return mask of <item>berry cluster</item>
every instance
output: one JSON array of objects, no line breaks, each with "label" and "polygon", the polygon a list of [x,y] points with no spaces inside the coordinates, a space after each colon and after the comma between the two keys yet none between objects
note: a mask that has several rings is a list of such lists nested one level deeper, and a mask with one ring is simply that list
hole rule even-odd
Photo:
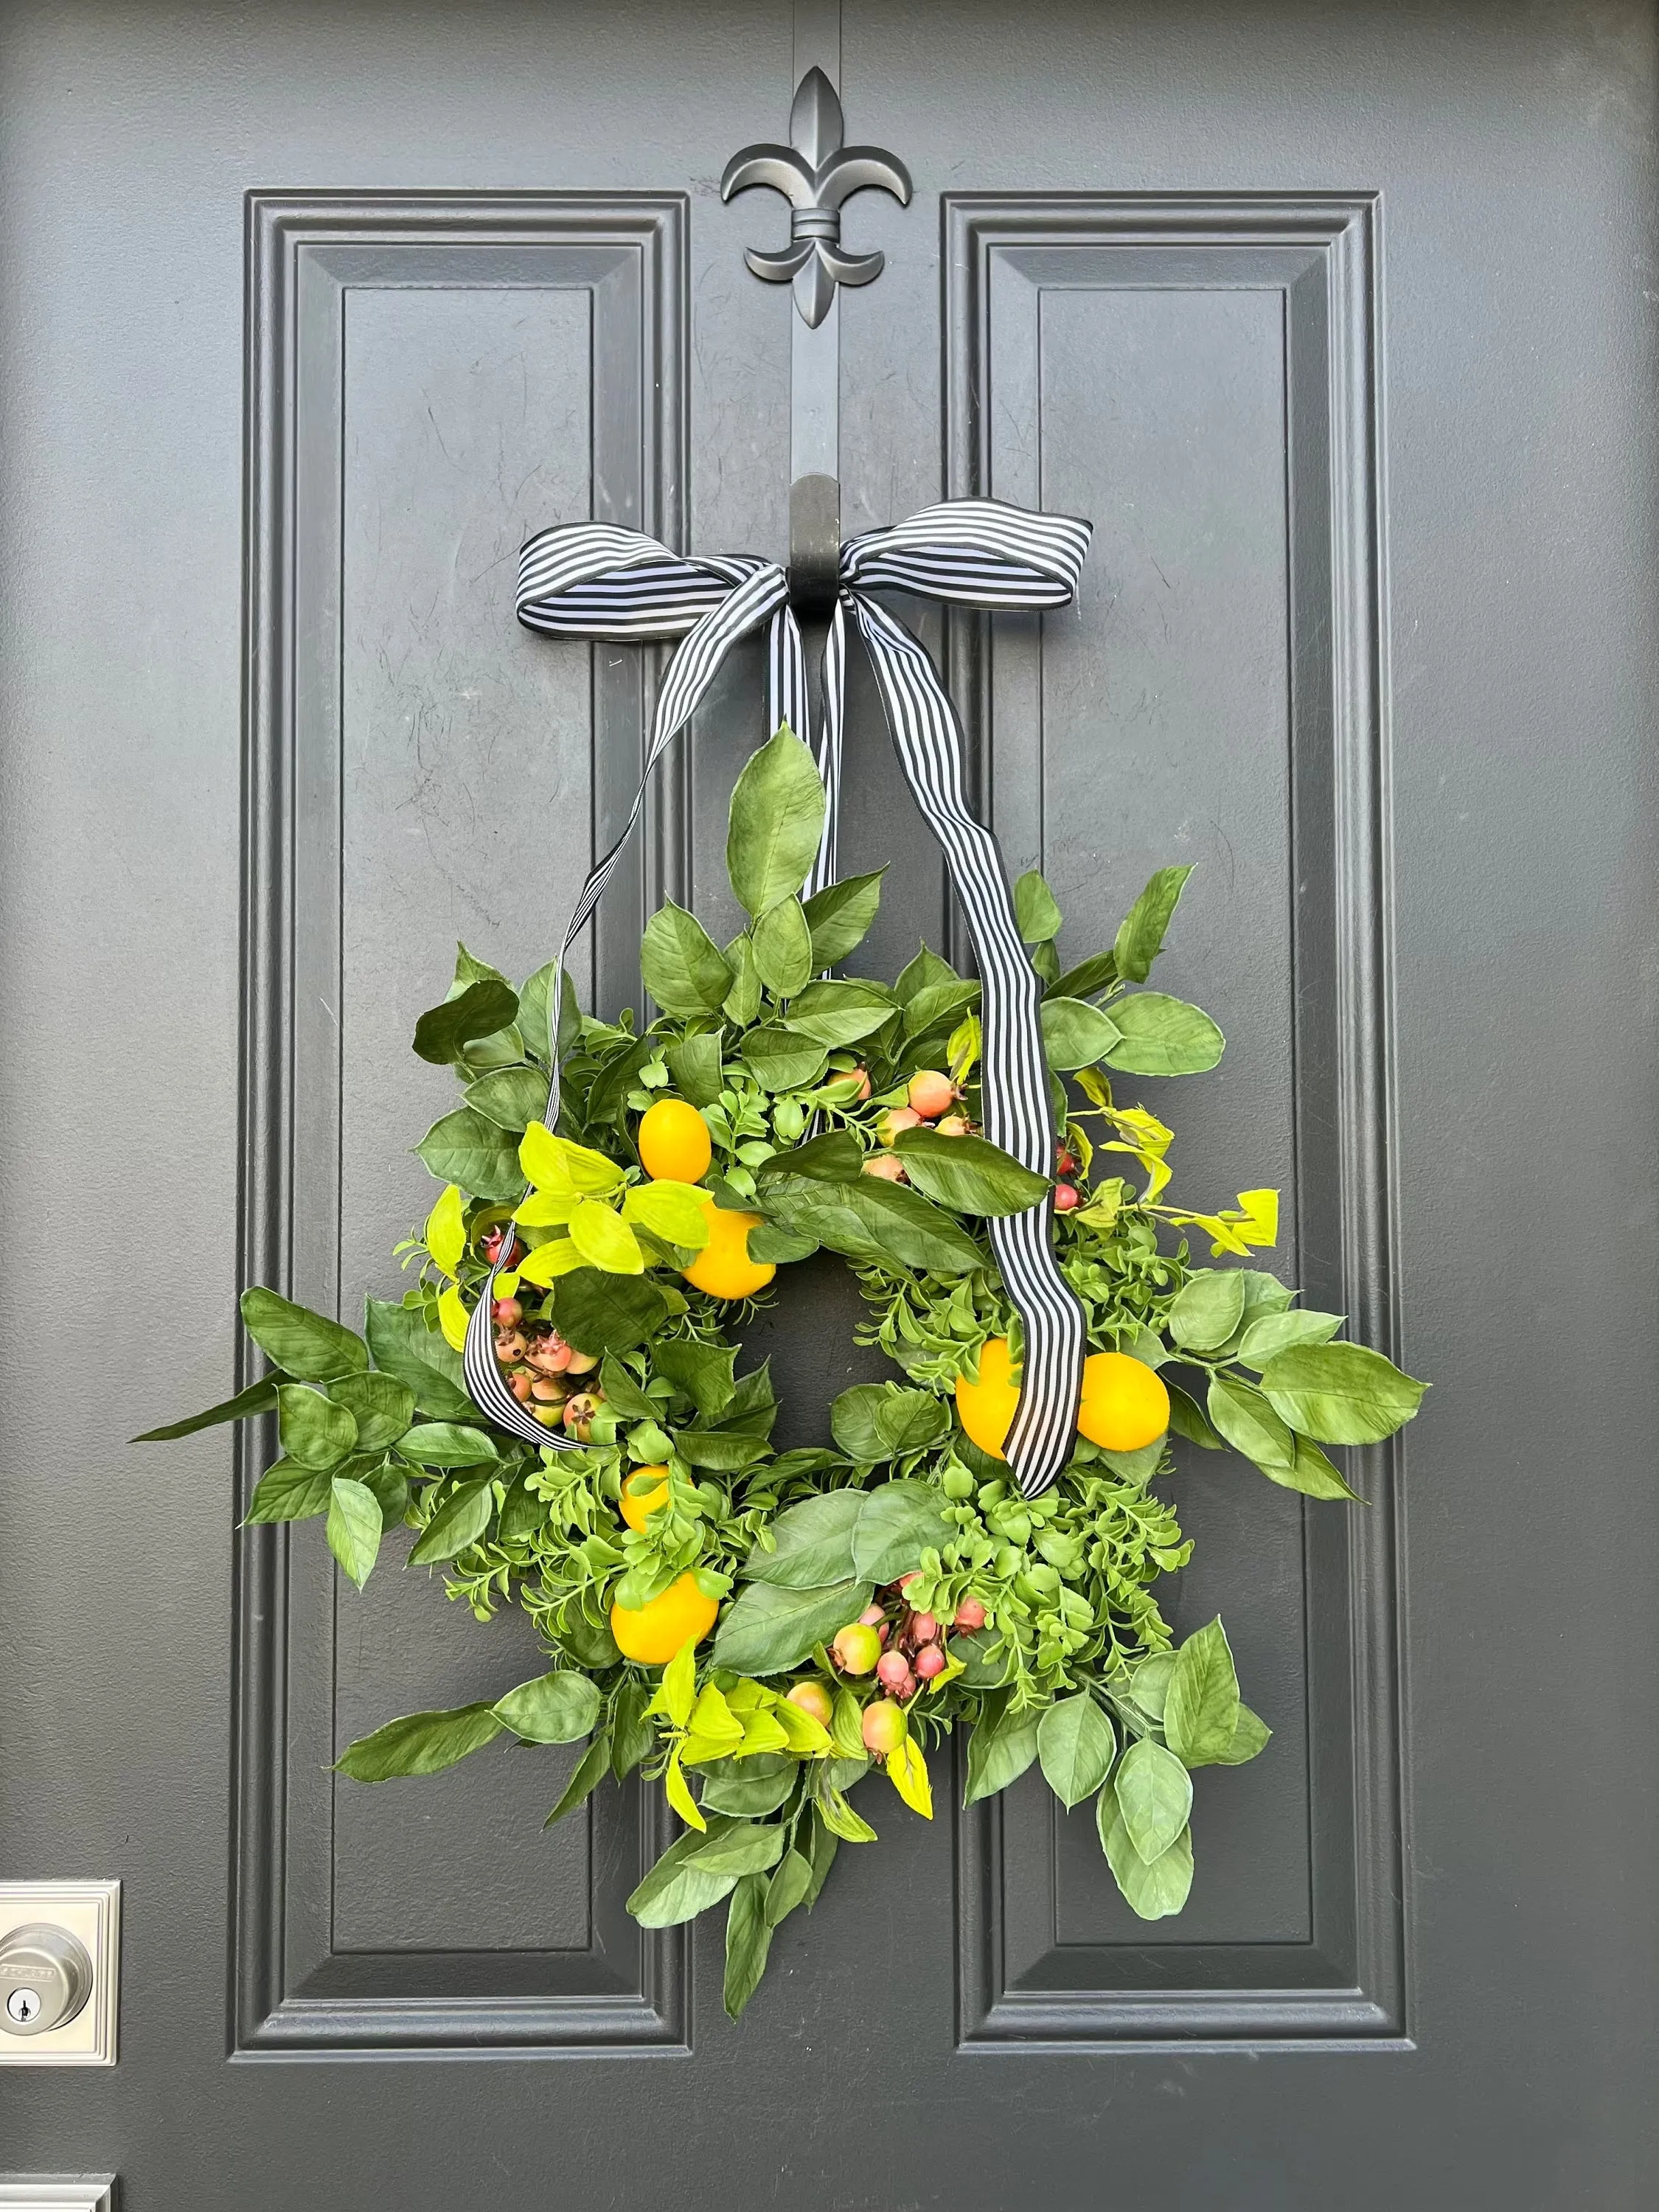
[{"label": "berry cluster", "polygon": [[[977,1127],[964,1113],[951,1111],[962,1094],[949,1076],[937,1070],[924,1069],[911,1077],[906,1092],[908,1103],[884,1112],[877,1123],[877,1134],[883,1147],[891,1148],[898,1136],[908,1130],[930,1125],[940,1134],[956,1138],[977,1133]],[[908,1180],[901,1158],[888,1148],[866,1160],[864,1173],[902,1184]]]},{"label": "berry cluster", "polygon": [[[873,1676],[883,1694],[862,1709],[861,1732],[866,1749],[883,1757],[896,1749],[908,1732],[905,1705],[950,1664],[945,1648],[945,1626],[933,1613],[911,1608],[903,1596],[904,1585],[916,1577],[909,1573],[882,1592],[855,1621],[840,1630],[830,1645],[831,1658],[842,1674],[854,1677]],[[977,1599],[963,1598],[948,1627],[962,1634],[983,1627],[987,1611]],[[802,1684],[796,1687],[825,1695],[820,1685]],[[797,1704],[806,1701],[791,1692]]]},{"label": "berry cluster", "polygon": [[592,1421],[605,1400],[597,1387],[579,1387],[574,1380],[590,1372],[598,1364],[594,1357],[574,1348],[549,1322],[526,1322],[523,1304],[514,1296],[494,1301],[495,1352],[512,1394],[548,1427],[562,1425],[568,1434],[583,1443],[588,1442]]}]

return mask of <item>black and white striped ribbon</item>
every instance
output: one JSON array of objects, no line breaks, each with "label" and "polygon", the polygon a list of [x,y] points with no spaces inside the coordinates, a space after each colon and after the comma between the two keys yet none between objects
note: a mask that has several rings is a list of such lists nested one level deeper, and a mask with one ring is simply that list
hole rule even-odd
[{"label": "black and white striped ribbon", "polygon": [[[1039,1018],[1041,988],[1020,938],[996,842],[967,804],[961,726],[931,656],[912,633],[867,593],[884,588],[984,609],[1055,609],[1073,600],[1092,532],[1088,523],[981,500],[956,500],[926,509],[900,524],[849,540],[841,550],[839,595],[825,647],[822,715],[811,713],[804,647],[781,567],[747,556],[683,558],[640,533],[599,523],[554,527],[528,542],[520,556],[517,611],[521,623],[549,635],[611,640],[682,639],[663,680],[640,787],[621,836],[588,876],[558,951],[561,978],[572,939],[592,915],[639,818],[653,768],[701,702],[732,645],[767,624],[769,731],[784,720],[811,745],[827,792],[824,832],[806,892],[833,881],[842,747],[848,619],[854,621],[872,660],[893,741],[910,787],[942,850],[971,933],[982,983],[982,1108],[988,1138],[1039,1174],[1053,1176],[1056,1139]],[[1034,1497],[1050,1486],[1071,1453],[1085,1348],[1085,1316],[1054,1261],[1048,1199],[1025,1212],[990,1221],[991,1243],[1025,1337],[1022,1390],[1006,1449],[1024,1493]],[[491,1305],[507,1244],[467,1329],[463,1365],[469,1393],[491,1420],[529,1443],[562,1447],[570,1441],[539,1424],[511,1395],[495,1358]],[[556,1048],[545,1121],[556,1127],[561,1091]]]}]

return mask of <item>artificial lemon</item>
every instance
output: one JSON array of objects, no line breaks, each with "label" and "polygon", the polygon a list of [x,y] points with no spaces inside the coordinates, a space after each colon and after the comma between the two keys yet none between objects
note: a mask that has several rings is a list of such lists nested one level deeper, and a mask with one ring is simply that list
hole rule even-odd
[{"label": "artificial lemon", "polygon": [[1009,1340],[1000,1337],[988,1340],[981,1348],[977,1382],[959,1375],[954,1389],[959,1420],[969,1438],[988,1455],[1000,1461],[1006,1456],[1003,1448],[1018,1402],[1018,1387],[1012,1378]]},{"label": "artificial lemon", "polygon": [[709,1167],[712,1153],[710,1133],[700,1114],[686,1100],[665,1097],[651,1104],[640,1122],[637,1139],[640,1157],[647,1176],[654,1180],[669,1180],[692,1184],[698,1183]]},{"label": "artificial lemon", "polygon": [[638,1609],[613,1605],[611,1614],[611,1632],[624,1657],[646,1665],[665,1665],[689,1643],[700,1643],[713,1627],[719,1610],[717,1601],[704,1596],[692,1572],[687,1571],[659,1596]]},{"label": "artificial lemon", "polygon": [[[661,1463],[636,1468],[624,1480],[621,1498],[620,1510],[623,1519],[631,1530],[642,1530],[649,1516],[668,1504],[668,1468]],[[629,1487],[638,1477],[658,1477],[656,1486],[635,1492]]]},{"label": "artificial lemon", "polygon": [[1133,1452],[1156,1441],[1168,1431],[1171,1403],[1167,1388],[1154,1370],[1129,1355],[1111,1352],[1092,1354],[1085,1361],[1078,1427],[1085,1438],[1111,1451]]},{"label": "artificial lemon", "polygon": [[723,1209],[715,1205],[712,1194],[702,1194],[710,1231],[708,1241],[691,1266],[683,1270],[684,1278],[694,1286],[718,1298],[735,1300],[751,1297],[773,1279],[776,1265],[750,1259],[746,1247],[750,1230],[762,1225],[763,1217],[750,1212]]}]

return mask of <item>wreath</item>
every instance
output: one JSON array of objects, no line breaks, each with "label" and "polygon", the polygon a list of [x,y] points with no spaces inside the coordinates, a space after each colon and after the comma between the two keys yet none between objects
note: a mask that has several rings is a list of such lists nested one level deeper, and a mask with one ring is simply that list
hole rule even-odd
[{"label": "wreath", "polygon": [[[444,1188],[421,1230],[398,1249],[413,1279],[399,1300],[369,1300],[362,1335],[260,1286],[242,1293],[242,1320],[273,1369],[239,1395],[144,1441],[274,1411],[281,1451],[252,1493],[251,1523],[320,1519],[340,1568],[362,1587],[392,1525],[480,1620],[519,1605],[545,1641],[549,1670],[489,1702],[396,1717],[346,1748],[337,1770],[363,1784],[443,1770],[504,1734],[536,1745],[587,1741],[550,1818],[639,1768],[661,1784],[684,1828],[628,1900],[644,1925],[677,1924],[728,1900],[725,2005],[735,2019],[758,1984],[776,1926],[817,1897],[840,1844],[875,1840],[865,1780],[877,1769],[912,1812],[932,1817],[931,1753],[966,1726],[965,1804],[1003,1790],[1035,1763],[1065,1808],[1094,1797],[1103,1855],[1130,1909],[1148,1921],[1180,1911],[1192,1883],[1191,1769],[1256,1757],[1270,1729],[1243,1702],[1219,1619],[1176,1644],[1156,1591],[1191,1555],[1167,1495],[1171,1438],[1240,1453],[1272,1481],[1320,1500],[1355,1496],[1323,1446],[1376,1443],[1413,1416],[1424,1388],[1250,1261],[1277,1238],[1277,1193],[1255,1189],[1209,1214],[1170,1201],[1170,1128],[1123,1093],[1122,1077],[1198,1074],[1219,1060],[1224,1038],[1201,1010],[1145,987],[1190,870],[1159,869],[1105,949],[1061,972],[1059,906],[1035,871],[1015,886],[1019,927],[1042,986],[1042,1031],[1063,1140],[1046,1179],[981,1135],[979,984],[924,947],[891,984],[838,974],[878,911],[879,872],[800,896],[820,843],[825,793],[811,752],[785,726],[750,759],[732,797],[726,865],[749,926],[723,950],[688,910],[666,903],[644,930],[641,974],[661,1013],[643,1028],[582,1015],[553,963],[518,989],[462,948],[450,996],[416,1023],[415,1051],[455,1071],[464,1096],[415,1148]],[[1086,1313],[1089,1346],[1070,1464],[1042,1495],[1024,1497],[1002,1455],[1021,1376],[1022,1339],[984,1228],[1051,1194],[1058,1264]],[[822,1249],[845,1259],[866,1302],[858,1340],[886,1353],[896,1376],[842,1392],[822,1449],[773,1451],[776,1402],[765,1364],[739,1371],[743,1326],[787,1267]],[[488,1298],[495,1365],[543,1448],[481,1415],[462,1360],[473,1311]],[[557,1127],[540,1118],[557,1065]]]}]

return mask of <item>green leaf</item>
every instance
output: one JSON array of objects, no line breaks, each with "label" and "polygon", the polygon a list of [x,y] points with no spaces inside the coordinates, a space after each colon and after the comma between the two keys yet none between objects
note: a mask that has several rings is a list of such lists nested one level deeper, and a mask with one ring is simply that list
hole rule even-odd
[{"label": "green leaf", "polygon": [[326,1528],[328,1546],[342,1568],[361,1589],[375,1565],[384,1523],[380,1504],[373,1491],[360,1481],[336,1477],[331,1481]]},{"label": "green leaf", "polygon": [[712,1826],[688,1856],[686,1863],[696,1865],[704,1873],[744,1875],[767,1872],[776,1864],[783,1849],[784,1830],[781,1824],[726,1820]]},{"label": "green leaf", "polygon": [[790,1028],[763,1026],[749,1031],[741,1042],[741,1054],[750,1071],[763,1089],[775,1093],[803,1089],[815,1083],[824,1069],[827,1050],[814,1039],[797,1034]]},{"label": "green leaf", "polygon": [[735,1346],[716,1346],[672,1338],[657,1345],[652,1356],[653,1369],[688,1398],[706,1419],[717,1419],[731,1404],[734,1393]]},{"label": "green leaf", "polygon": [[603,1729],[593,1739],[574,1768],[567,1786],[548,1815],[544,1827],[550,1827],[583,1803],[604,1778],[611,1763],[612,1747],[611,1735]]},{"label": "green leaf", "polygon": [[950,1416],[944,1401],[927,1392],[892,1384],[872,1383],[854,1386],[838,1395],[830,1409],[831,1429],[836,1443],[848,1457],[865,1464],[872,1464],[944,1441],[950,1431]]},{"label": "green leaf", "polygon": [[859,1577],[872,1584],[889,1583],[920,1565],[923,1551],[939,1548],[955,1532],[945,1518],[942,1494],[931,1482],[908,1479],[888,1482],[868,1493],[854,1535],[854,1561]]},{"label": "green leaf", "polygon": [[239,1309],[248,1333],[284,1374],[301,1381],[325,1382],[368,1369],[368,1351],[362,1339],[337,1322],[291,1302],[270,1290],[254,1285],[242,1291]]},{"label": "green leaf", "polygon": [[829,1783],[817,1805],[818,1817],[835,1835],[842,1840],[862,1843],[878,1840],[877,1832],[847,1801],[841,1790]]},{"label": "green leaf", "polygon": [[1244,1307],[1245,1285],[1240,1272],[1230,1269],[1203,1269],[1194,1273],[1177,1294],[1170,1309],[1166,1322],[1169,1332],[1177,1343],[1199,1351],[1213,1350],[1226,1343],[1237,1331]]},{"label": "green leaf", "polygon": [[1115,1019],[1080,999],[1051,995],[1042,1001],[1040,1014],[1045,1052],[1050,1067],[1065,1072],[1091,1066],[1109,1056],[1121,1041]]},{"label": "green leaf", "polygon": [[284,1458],[273,1464],[262,1477],[254,1492],[246,1517],[247,1524],[278,1523],[313,1517],[327,1510],[331,1497],[331,1478],[328,1472],[301,1466]]},{"label": "green leaf", "polygon": [[723,1083],[721,1051],[723,1031],[714,1030],[688,1036],[665,1048],[664,1056],[678,1093],[693,1105],[701,1109],[713,1104],[718,1099]]},{"label": "green leaf", "polygon": [[330,1385],[328,1395],[332,1401],[344,1407],[356,1420],[357,1449],[366,1452],[379,1451],[395,1443],[410,1425],[415,1412],[415,1397],[411,1389],[388,1374],[366,1374],[341,1378]]},{"label": "green leaf", "polygon": [[1224,1037],[1217,1024],[1198,1007],[1162,994],[1146,992],[1113,1000],[1111,1018],[1121,1034],[1121,1041],[1103,1055],[1110,1066],[1121,1071],[1152,1076],[1176,1076],[1205,1072],[1218,1065],[1224,1048]]},{"label": "green leaf", "polygon": [[768,909],[752,925],[750,938],[756,969],[764,986],[778,998],[789,999],[804,989],[814,972],[811,930],[799,899],[793,895]]},{"label": "green leaf", "polygon": [[962,1662],[965,1670],[960,1680],[964,1688],[992,1690],[1005,1686],[1009,1670],[1009,1654],[994,1632],[984,1630],[950,1637],[947,1644],[948,1655]]},{"label": "green leaf", "polygon": [[818,850],[826,806],[825,791],[810,750],[785,724],[750,759],[737,780],[730,805],[726,862],[732,889],[745,910],[754,917],[799,891]]},{"label": "green leaf", "polygon": [[922,986],[904,1005],[904,1031],[907,1038],[915,1041],[933,1030],[950,1030],[962,1014],[979,1003],[981,987],[976,982],[956,978],[952,970],[945,969],[950,981]]},{"label": "green leaf", "polygon": [[1224,1628],[1218,1617],[1188,1638],[1176,1653],[1164,1702],[1164,1722],[1168,1747],[1188,1767],[1219,1762],[1233,1743],[1240,1710],[1239,1689],[1233,1661]]},{"label": "green leaf", "polygon": [[336,1770],[359,1782],[375,1782],[402,1776],[428,1775],[444,1770],[495,1739],[502,1728],[490,1705],[479,1703],[450,1710],[420,1711],[394,1720],[352,1743],[336,1763]]},{"label": "green leaf", "polygon": [[765,1437],[740,1431],[691,1428],[677,1431],[674,1448],[689,1466],[720,1471],[733,1472],[752,1464],[765,1455],[768,1448]]},{"label": "green leaf", "polygon": [[763,1224],[750,1231],[745,1246],[749,1256],[757,1263],[793,1264],[810,1256],[820,1249],[817,1238],[789,1231],[771,1224]]},{"label": "green leaf", "polygon": [[461,1485],[436,1512],[410,1553],[409,1565],[416,1565],[446,1562],[456,1558],[486,1532],[494,1510],[493,1485],[486,1480]]},{"label": "green leaf", "polygon": [[1004,1216],[1023,1212],[1039,1202],[1051,1186],[1048,1178],[1029,1169],[1001,1148],[980,1135],[947,1136],[933,1128],[921,1127],[902,1130],[893,1146],[913,1183],[928,1197],[955,1210],[981,1216]]},{"label": "green leaf", "polygon": [[1023,873],[1013,886],[1013,902],[1020,937],[1028,945],[1044,944],[1058,936],[1062,925],[1062,915],[1043,876],[1034,868]]},{"label": "green leaf", "polygon": [[908,1009],[923,991],[945,986],[967,988],[954,969],[923,944],[915,957],[901,971],[893,988],[900,1003]]},{"label": "green leaf", "polygon": [[845,1487],[816,1496],[786,1509],[770,1523],[775,1546],[769,1552],[757,1544],[751,1550],[742,1572],[746,1579],[783,1588],[812,1589],[857,1579],[853,1547],[854,1535],[866,1502],[866,1492]]},{"label": "green leaf", "polygon": [[838,1850],[840,1839],[836,1832],[817,1814],[811,1822],[809,1847],[811,1868],[811,1882],[805,1900],[810,1911],[821,1893]]},{"label": "green leaf", "polygon": [[736,979],[723,1005],[724,1013],[741,1030],[757,1018],[763,999],[763,988],[747,933],[738,936],[726,949],[726,956],[731,964]]},{"label": "green leaf", "polygon": [[693,915],[670,901],[650,918],[641,943],[641,973],[646,988],[665,1012],[684,1018],[717,1013],[735,981],[732,965]]},{"label": "green leaf", "polygon": [[270,1410],[276,1405],[276,1386],[288,1379],[280,1370],[245,1389],[232,1398],[186,1419],[143,1433],[131,1439],[133,1443],[176,1440],[210,1426],[249,1417]]},{"label": "green leaf", "polygon": [[1381,1353],[1353,1343],[1329,1343],[1291,1348],[1276,1355],[1262,1371],[1261,1386],[1277,1412],[1292,1427],[1321,1442],[1362,1445],[1384,1440],[1415,1415],[1426,1386],[1403,1373]]},{"label": "green leaf", "polygon": [[1154,873],[1119,927],[1113,954],[1116,972],[1123,981],[1144,983],[1158,953],[1192,867],[1188,865],[1161,868]]},{"label": "green leaf", "polygon": [[1279,1352],[1295,1346],[1325,1343],[1341,1328],[1344,1317],[1309,1310],[1263,1313],[1250,1320],[1247,1306],[1246,1324],[1236,1354],[1241,1363],[1259,1370]]},{"label": "green leaf", "polygon": [[[516,1019],[528,1052],[544,1069],[550,1067],[555,1056],[553,1031],[552,994],[558,968],[556,962],[548,962],[528,979],[519,992],[519,1011]],[[567,1004],[568,1024],[573,1031],[576,1015],[574,991],[569,977],[565,975],[562,995]]]},{"label": "green leaf", "polygon": [[861,1173],[865,1153],[856,1137],[848,1129],[829,1132],[761,1163],[756,1172],[761,1184],[786,1175],[831,1182],[854,1182]]},{"label": "green leaf", "polygon": [[830,1048],[847,1047],[871,1035],[893,1017],[896,1006],[893,995],[877,984],[863,981],[831,979],[814,982],[801,989],[789,1008],[786,1024],[789,1030]]},{"label": "green leaf", "polygon": [[986,1269],[991,1265],[986,1253],[950,1216],[921,1193],[862,1175],[854,1184],[827,1184],[785,1176],[765,1184],[757,1202],[774,1222],[854,1260],[945,1276],[957,1276]]},{"label": "green leaf", "polygon": [[1234,1377],[1218,1374],[1211,1379],[1207,1403],[1208,1417],[1217,1431],[1232,1446],[1275,1480],[1284,1480],[1295,1466],[1296,1438],[1260,1391]]},{"label": "green leaf", "polygon": [[1200,1407],[1188,1393],[1166,1378],[1170,1401],[1170,1431],[1203,1449],[1212,1450],[1222,1449],[1221,1440],[1215,1435]]},{"label": "green leaf", "polygon": [[1074,968],[1061,974],[1046,993],[1045,996],[1088,999],[1105,989],[1118,978],[1115,958],[1111,951],[1096,953]]},{"label": "green leaf", "polygon": [[476,1413],[462,1387],[461,1358],[439,1334],[428,1328],[422,1311],[399,1303],[367,1300],[366,1336],[377,1368],[405,1383],[413,1392],[417,1411],[441,1420],[468,1420]]},{"label": "green leaf", "polygon": [[520,1066],[503,1069],[482,1076],[467,1085],[463,1095],[468,1106],[490,1123],[515,1136],[521,1135],[529,1123],[543,1115],[548,1101],[548,1076],[536,1068]]},{"label": "green leaf", "polygon": [[459,1468],[491,1464],[498,1457],[495,1445],[487,1435],[475,1427],[447,1423],[426,1423],[415,1425],[398,1437],[397,1448],[402,1456],[419,1465],[446,1468]]},{"label": "green leaf", "polygon": [[504,981],[494,976],[473,982],[454,997],[422,1014],[415,1027],[413,1048],[418,1057],[435,1065],[447,1065],[460,1060],[466,1044],[506,1029],[514,1022],[519,1011],[519,997]]},{"label": "green leaf", "polygon": [[622,1780],[650,1754],[655,1746],[655,1734],[647,1713],[648,1699],[643,1684],[625,1681],[615,1691],[611,1707],[611,1767],[617,1779]]},{"label": "green leaf", "polygon": [[1224,1765],[1242,1765],[1259,1755],[1271,1738],[1273,1732],[1251,1709],[1241,1704],[1234,1738],[1227,1751],[1216,1763]]},{"label": "green leaf", "polygon": [[824,1588],[793,1589],[759,1582],[747,1583],[726,1609],[717,1629],[712,1651],[713,1664],[742,1674],[762,1676],[785,1671],[807,1656],[815,1644],[827,1641],[857,1616],[870,1601],[872,1584],[847,1579]]},{"label": "green leaf", "polygon": [[738,1824],[718,1816],[709,1820],[706,1832],[688,1831],[666,1850],[627,1901],[627,1910],[645,1927],[678,1925],[725,1899],[735,1885],[738,1875],[710,1872],[692,1863],[691,1854],[707,1840]]},{"label": "green leaf", "polygon": [[877,916],[885,869],[848,878],[826,886],[805,902],[805,911],[812,938],[813,968],[823,970],[848,957],[862,940]]},{"label": "green leaf", "polygon": [[1001,1791],[1026,1771],[1038,1754],[1039,1716],[1033,1712],[1010,1713],[1005,1694],[988,1700],[984,1715],[974,1727],[969,1743],[964,1807]]},{"label": "green leaf", "polygon": [[1092,1697],[1085,1692],[1054,1703],[1042,1715],[1037,1728],[1037,1750],[1042,1770],[1051,1789],[1068,1810],[1098,1791],[1110,1770],[1117,1746],[1111,1723]]},{"label": "green leaf", "polygon": [[774,1926],[768,1914],[769,1883],[762,1875],[755,1874],[740,1878],[732,1893],[728,1911],[723,1990],[724,2010],[733,2022],[740,2017],[764,1973]]},{"label": "green leaf", "polygon": [[415,1150],[430,1172],[442,1182],[453,1182],[473,1196],[490,1200],[514,1200],[522,1193],[525,1179],[520,1167],[516,1136],[469,1107],[462,1107],[441,1118],[428,1132]]},{"label": "green leaf", "polygon": [[774,1928],[813,1894],[814,1872],[811,1861],[797,1848],[786,1851],[772,1876],[767,1893],[766,1912],[769,1925]]},{"label": "green leaf", "polygon": [[570,1742],[590,1734],[599,1718],[601,1702],[599,1688],[585,1674],[554,1670],[520,1685],[496,1701],[494,1711],[510,1730],[524,1741],[544,1744]]},{"label": "green leaf", "polygon": [[284,1454],[301,1466],[325,1471],[336,1468],[357,1448],[357,1426],[349,1412],[305,1385],[278,1385],[279,1435]]},{"label": "green leaf", "polygon": [[660,1290],[643,1278],[611,1275],[592,1268],[581,1268],[559,1279],[554,1291],[556,1324],[562,1334],[578,1349],[593,1355],[629,1351],[647,1339],[667,1317],[668,1307]]},{"label": "green leaf", "polygon": [[1113,1780],[1120,1814],[1135,1850],[1148,1865],[1160,1858],[1188,1826],[1194,1794],[1190,1775],[1178,1757],[1148,1736],[1129,1746]]},{"label": "green leaf", "polygon": [[1117,1802],[1113,1784],[1106,1784],[1097,1802],[1097,1825],[1103,1848],[1118,1887],[1133,1911],[1142,1919],[1151,1921],[1179,1913],[1191,1889],[1193,1866],[1189,1830],[1185,1830],[1160,1857],[1149,1866],[1134,1847]]},{"label": "green leaf", "polygon": [[731,1759],[712,1763],[702,1770],[702,1801],[704,1810],[741,1818],[760,1818],[779,1808],[789,1796],[799,1770],[799,1762],[786,1753],[761,1752],[742,1759]]},{"label": "green leaf", "polygon": [[613,1356],[607,1356],[601,1365],[599,1388],[612,1412],[621,1419],[630,1421],[655,1421],[663,1410],[659,1401],[647,1396],[627,1369]]}]

